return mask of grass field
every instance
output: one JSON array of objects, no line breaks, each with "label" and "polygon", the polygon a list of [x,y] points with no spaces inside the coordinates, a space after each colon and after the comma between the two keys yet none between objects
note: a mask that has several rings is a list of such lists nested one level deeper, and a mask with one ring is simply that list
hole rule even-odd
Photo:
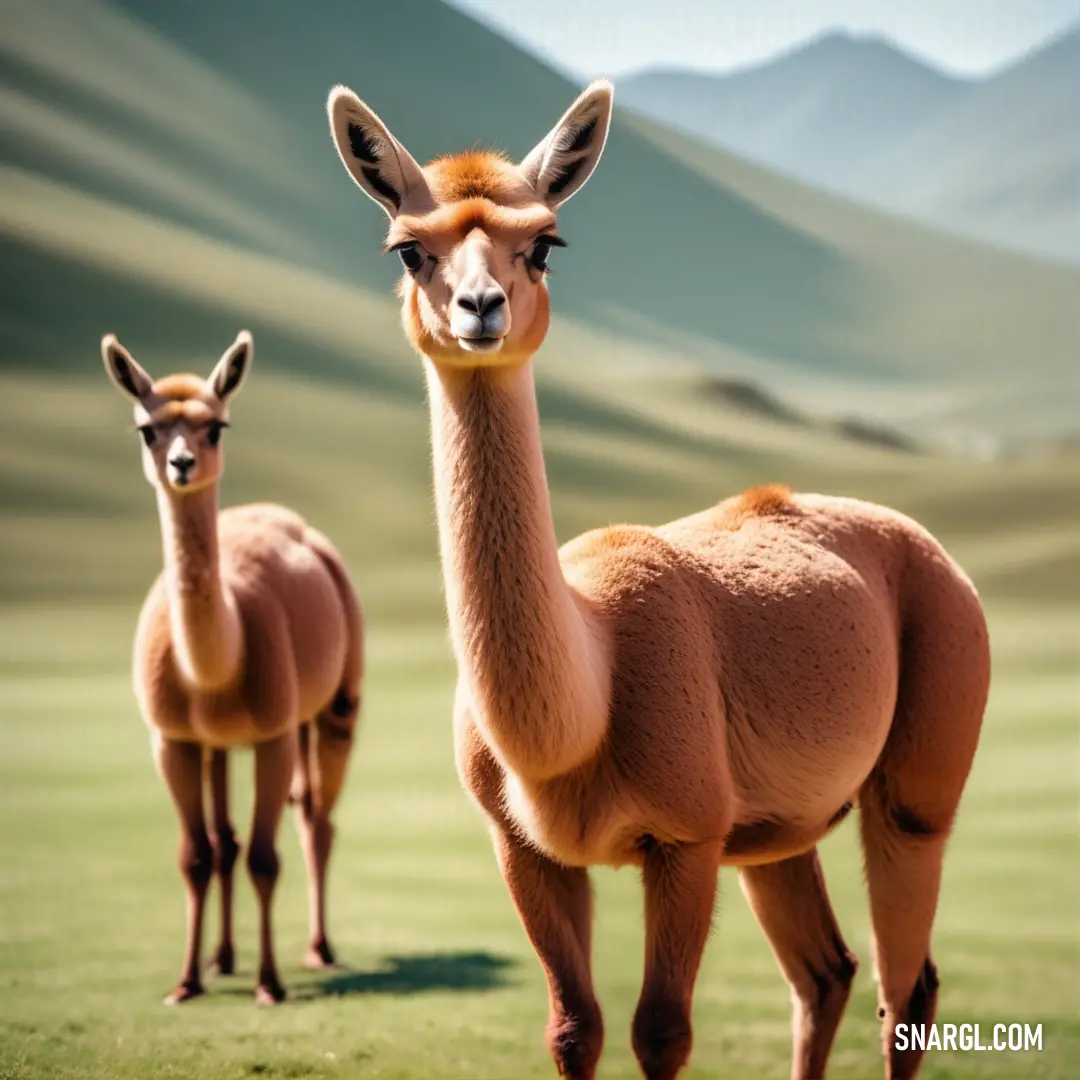
[{"label": "grass field", "polygon": [[[293,1000],[276,1011],[253,1006],[254,907],[246,880],[239,885],[240,975],[213,983],[208,997],[176,1011],[159,1004],[176,977],[182,931],[182,886],[173,861],[177,825],[154,770],[128,682],[130,636],[141,593],[160,557],[151,494],[140,476],[126,409],[101,377],[7,376],[0,404],[0,457],[4,459],[0,631],[0,812],[0,1077],[285,1077],[518,1078],[553,1075],[542,1042],[546,998],[540,971],[499,878],[481,820],[460,789],[452,765],[449,711],[453,673],[441,612],[422,400],[406,404],[257,370],[234,411],[226,478],[229,502],[274,495],[297,506],[342,542],[369,610],[370,661],[363,731],[342,805],[332,883],[331,928],[348,969],[327,979],[300,971],[306,919],[302,863],[290,823],[282,836],[285,870],[276,912],[280,953]],[[1080,1058],[1076,770],[1076,565],[1080,536],[1076,460],[1061,452],[990,465],[887,451],[704,401],[689,382],[647,371],[613,385],[596,372],[573,375],[556,367],[544,380],[545,435],[560,536],[624,517],[660,521],[750,483],[781,476],[806,487],[886,498],[927,521],[966,564],[989,599],[996,677],[985,734],[948,861],[934,950],[943,976],[942,1021],[1042,1023],[1042,1054],[931,1053],[925,1077],[1073,1077]],[[688,1078],[787,1075],[788,994],[731,873],[724,872],[717,921],[696,997],[697,1048]],[[628,1024],[641,979],[640,893],[633,873],[599,872],[596,972],[609,1032],[601,1077],[633,1077]],[[834,902],[863,967],[836,1050],[833,1076],[855,1080],[880,1074],[865,899],[851,822],[823,846]],[[244,822],[251,757],[234,759],[237,819]]]},{"label": "grass field", "polygon": [[[0,1077],[39,1078],[278,1077],[519,1078],[554,1075],[541,1042],[546,997],[538,965],[504,893],[480,820],[459,788],[451,763],[449,717],[452,669],[441,627],[371,625],[371,663],[363,734],[339,816],[339,842],[332,874],[332,929],[348,970],[326,978],[301,972],[305,922],[302,861],[290,824],[283,833],[284,873],[276,912],[280,953],[293,1001],[269,1012],[253,1006],[254,910],[246,880],[239,887],[239,975],[212,983],[208,997],[171,1011],[159,1003],[175,979],[182,933],[182,888],[174,866],[175,819],[153,769],[130,693],[125,663],[131,607],[34,605],[6,607],[0,629],[0,724],[7,744],[0,766],[4,828],[0,892]],[[1080,901],[1077,878],[1075,621],[1068,609],[1000,603],[991,608],[998,674],[983,742],[949,858],[934,946],[943,981],[939,1020],[1043,1024],[1043,1053],[930,1053],[926,1078],[1072,1078],[1080,1061],[1076,925]],[[707,951],[695,1004],[696,1049],[690,1077],[787,1076],[788,1008],[786,990],[730,871],[723,872],[715,938]],[[636,1076],[629,1048],[629,1023],[641,974],[640,897],[633,873],[598,873],[597,979],[609,1031],[602,1078]],[[880,1075],[865,903],[852,822],[823,846],[832,895],[849,942],[864,962],[834,1056],[833,1077],[854,1080]],[[249,755],[232,762],[240,793],[248,790]]]}]

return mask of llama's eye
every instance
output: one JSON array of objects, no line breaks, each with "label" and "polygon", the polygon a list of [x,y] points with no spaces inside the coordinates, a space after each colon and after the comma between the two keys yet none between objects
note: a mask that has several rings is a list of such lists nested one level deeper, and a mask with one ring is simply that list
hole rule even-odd
[{"label": "llama's eye", "polygon": [[550,234],[538,237],[528,255],[527,260],[530,267],[543,273],[549,273],[548,262],[552,247],[566,247],[566,243],[558,237]]},{"label": "llama's eye", "polygon": [[155,443],[156,439],[156,433],[154,427],[148,424],[140,426],[138,430],[142,438],[145,445],[149,447]]},{"label": "llama's eye", "polygon": [[425,260],[416,242],[400,246],[396,249],[403,265],[411,273],[416,273],[422,266]]},{"label": "llama's eye", "polygon": [[544,243],[538,242],[533,249],[529,260],[531,265],[536,269],[542,271],[547,270],[550,253],[550,246]]},{"label": "llama's eye", "polygon": [[216,447],[219,443],[224,429],[227,425],[222,422],[212,422],[209,426],[207,432],[207,438],[208,444],[212,447]]}]

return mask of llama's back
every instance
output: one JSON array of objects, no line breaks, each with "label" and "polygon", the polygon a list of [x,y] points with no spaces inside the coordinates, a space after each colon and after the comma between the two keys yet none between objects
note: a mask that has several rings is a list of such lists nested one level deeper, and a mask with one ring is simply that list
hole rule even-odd
[{"label": "llama's back", "polygon": [[732,773],[746,806],[785,807],[794,819],[817,803],[816,790],[853,796],[882,751],[908,698],[922,704],[935,694],[942,704],[933,710],[933,723],[958,723],[977,733],[990,677],[986,625],[976,591],[967,575],[923,526],[895,510],[861,500],[759,488],[655,531],[702,570],[696,576],[708,604],[726,710]]}]

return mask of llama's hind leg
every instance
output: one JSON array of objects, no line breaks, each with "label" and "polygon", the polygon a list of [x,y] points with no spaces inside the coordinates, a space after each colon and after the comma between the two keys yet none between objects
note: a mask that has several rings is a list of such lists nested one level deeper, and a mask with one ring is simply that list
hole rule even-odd
[{"label": "llama's hind leg", "polygon": [[257,895],[260,927],[260,959],[256,999],[259,1004],[276,1004],[284,999],[285,991],[279,979],[273,944],[271,914],[272,900],[280,868],[276,844],[278,829],[292,780],[296,757],[297,731],[293,727],[280,736],[255,745],[255,804],[247,860],[248,869]]},{"label": "llama's hind leg", "polygon": [[518,840],[509,830],[497,825],[493,829],[495,849],[503,878],[528,936],[544,969],[549,993],[549,1011],[545,1042],[561,1076],[571,1080],[593,1080],[603,1044],[603,1019],[591,980],[591,954],[592,890],[586,870],[561,866]]},{"label": "llama's hind leg", "polygon": [[214,852],[214,867],[220,889],[220,942],[210,963],[210,971],[223,975],[232,975],[235,969],[235,953],[233,937],[233,897],[234,869],[240,850],[229,812],[228,777],[228,756],[226,750],[211,750],[208,756],[208,769],[212,811],[211,842]]},{"label": "llama's hind leg", "polygon": [[849,996],[858,961],[845,945],[829,901],[817,849],[776,863],[739,869],[740,884],[790,986],[793,1004],[793,1039],[792,1080],[822,1080],[831,1048]]},{"label": "llama's hind leg", "polygon": [[316,913],[321,911],[319,897],[320,893],[316,886],[317,879],[313,830],[314,798],[312,778],[312,723],[303,723],[298,730],[298,750],[292,786],[289,798],[294,807],[294,818],[305,859],[308,877],[309,943],[305,966],[314,969],[325,965],[315,961],[311,944],[316,938],[316,923],[322,924]]},{"label": "llama's hind leg", "polygon": [[155,763],[170,792],[180,818],[181,830],[178,858],[180,870],[187,886],[186,939],[181,976],[176,988],[164,1001],[169,1005],[179,1004],[205,992],[200,977],[200,956],[205,903],[213,869],[213,852],[205,824],[203,804],[203,748],[195,743],[169,741],[156,736],[153,746]]},{"label": "llama's hind leg", "polygon": [[906,574],[898,690],[893,722],[880,759],[860,791],[860,821],[873,930],[886,1077],[890,1080],[911,1080],[918,1072],[923,1051],[897,1048],[897,1024],[931,1024],[936,1012],[938,981],[930,946],[946,844],[976,751],[988,692],[990,663],[986,623],[976,595],[942,556],[914,552]]},{"label": "llama's hind leg", "polygon": [[341,691],[328,711],[301,729],[301,752],[307,754],[307,773],[309,780],[306,795],[298,804],[300,832],[308,869],[309,885],[309,937],[305,965],[314,971],[336,965],[335,953],[329,942],[326,927],[326,894],[328,865],[335,831],[331,817],[342,789],[353,744],[359,703]]},{"label": "llama's hind leg", "polygon": [[300,828],[309,874],[309,939],[305,963],[308,968],[317,969],[335,966],[335,956],[326,933],[326,885],[328,866],[335,831],[331,817],[345,779],[348,761],[354,744],[365,662],[363,613],[341,556],[325,535],[308,525],[304,540],[320,558],[335,584],[342,607],[346,631],[346,646],[344,668],[338,693],[310,726],[311,751],[307,760],[310,798],[300,802]]},{"label": "llama's hind leg", "polygon": [[900,816],[875,791],[864,791],[861,800],[861,823],[874,938],[874,956],[887,1080],[909,1080],[917,1074],[923,1051],[897,1047],[897,1025],[931,1025],[936,1013],[938,977],[930,952],[931,933],[936,909],[945,843],[945,831],[922,820]]}]

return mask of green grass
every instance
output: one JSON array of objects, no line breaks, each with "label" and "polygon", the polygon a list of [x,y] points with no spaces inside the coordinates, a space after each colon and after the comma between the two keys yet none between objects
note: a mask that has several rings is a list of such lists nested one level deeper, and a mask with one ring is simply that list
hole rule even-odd
[{"label": "green grass", "polygon": [[[0,1077],[373,1077],[518,1078],[553,1075],[542,1042],[546,998],[540,971],[499,879],[482,820],[460,789],[451,761],[450,706],[453,674],[441,610],[425,410],[413,367],[400,369],[400,390],[283,377],[270,361],[235,403],[224,493],[229,503],[272,496],[295,506],[342,544],[368,611],[370,662],[362,733],[343,803],[332,881],[332,931],[350,970],[329,980],[300,971],[306,921],[302,865],[291,824],[284,831],[285,872],[277,907],[279,945],[293,1001],[269,1013],[251,1003],[255,911],[246,881],[239,887],[240,976],[214,983],[207,998],[175,1011],[159,1004],[177,976],[183,914],[173,811],[154,770],[128,682],[130,641],[139,601],[160,557],[152,494],[141,477],[127,408],[101,376],[7,374],[0,405],[0,727],[5,745],[0,774]],[[1080,1054],[1077,1000],[1076,644],[1074,611],[1080,511],[1073,499],[1080,461],[1061,452],[985,465],[863,447],[825,431],[757,417],[701,399],[689,374],[634,367],[611,380],[602,350],[595,368],[571,370],[555,356],[541,358],[544,433],[559,536],[619,519],[662,521],[769,478],[890,501],[926,521],[967,566],[990,599],[996,664],[991,711],[948,866],[935,947],[944,980],[943,1021],[1043,1023],[1042,1055],[942,1054],[927,1060],[926,1077],[1072,1077]],[[788,992],[730,872],[724,872],[718,922],[696,995],[697,1051],[688,1077],[787,1075]],[[635,1076],[627,1032],[641,976],[641,899],[634,874],[600,872],[596,975],[609,1026],[602,1078]],[[865,962],[836,1051],[834,1077],[880,1076],[865,902],[854,830],[850,823],[824,846],[831,890],[851,945]],[[246,818],[250,755],[234,759],[237,818]],[[577,333],[589,332],[562,325],[555,343]]]},{"label": "green grass", "polygon": [[[129,688],[125,656],[134,608],[129,605],[51,606],[9,605],[0,624],[0,726],[6,739],[0,774],[3,821],[0,886],[0,1076],[33,1078],[284,1077],[519,1078],[554,1075],[542,1045],[546,998],[540,971],[499,879],[481,819],[461,791],[452,766],[449,713],[453,669],[439,624],[391,627],[373,621],[363,730],[341,808],[331,890],[331,929],[349,970],[326,978],[301,972],[305,925],[304,874],[291,822],[283,830],[284,873],[276,907],[277,937],[292,1001],[273,1011],[253,1005],[254,909],[246,879],[238,879],[239,975],[211,983],[208,997],[172,1011],[159,1003],[177,975],[182,937],[182,885],[174,864],[176,825],[167,797],[156,776]],[[1043,1024],[1042,1054],[942,1053],[927,1057],[926,1078],[1072,1077],[1080,1060],[1076,923],[1078,909],[1074,621],[1061,609],[1003,604],[991,608],[998,672],[983,741],[948,860],[934,949],[943,978],[939,1020],[958,1022]],[[696,1051],[688,1077],[787,1076],[788,994],[731,872],[724,871],[715,936],[708,949],[695,1003]],[[633,873],[600,872],[595,969],[609,1031],[601,1077],[634,1077],[628,1026],[641,976],[640,896]],[[834,1078],[854,1080],[880,1074],[868,950],[868,922],[853,825],[849,823],[823,846],[830,887],[847,938],[864,961],[834,1055]],[[250,755],[234,754],[235,807],[240,825],[247,819]]]},{"label": "green grass", "polygon": [[[291,824],[284,830],[285,873],[277,907],[278,939],[293,1000],[278,1011],[258,1011],[251,1001],[255,910],[245,881],[239,887],[240,976],[213,983],[209,997],[175,1011],[159,1005],[177,975],[183,916],[173,811],[154,770],[128,683],[130,640],[138,604],[160,556],[152,496],[139,472],[128,412],[102,376],[6,375],[0,402],[0,658],[0,813],[0,1076],[53,1077],[524,1077],[553,1075],[541,1042],[546,998],[540,971],[499,879],[482,820],[460,789],[451,761],[450,704],[453,674],[441,610],[424,409],[413,369],[402,369],[403,390],[386,393],[282,376],[258,369],[234,409],[224,488],[230,503],[271,496],[297,507],[342,544],[369,614],[370,667],[362,733],[343,803],[332,881],[332,931],[349,970],[328,980],[300,971],[306,921],[303,871]],[[1076,649],[1074,607],[1080,512],[1073,498],[1079,462],[1061,453],[989,465],[862,447],[824,431],[753,416],[696,397],[692,378],[641,368],[611,380],[599,367],[575,371],[542,357],[544,434],[560,538],[620,518],[660,522],[763,479],[887,500],[924,519],[966,564],[990,599],[996,671],[990,716],[948,865],[935,948],[944,979],[943,1021],[1043,1023],[1042,1055],[940,1054],[927,1061],[927,1077],[1072,1077],[1080,1052],[1077,1004]],[[730,872],[724,872],[718,922],[696,997],[697,1050],[689,1077],[787,1075],[788,992]],[[627,1029],[642,975],[640,898],[634,874],[600,872],[596,973],[609,1027],[602,1077],[634,1076]],[[850,823],[824,846],[831,887],[846,933],[865,963],[835,1054],[835,1077],[879,1076],[867,917],[854,829]],[[234,759],[237,818],[245,820],[251,756]]]}]

